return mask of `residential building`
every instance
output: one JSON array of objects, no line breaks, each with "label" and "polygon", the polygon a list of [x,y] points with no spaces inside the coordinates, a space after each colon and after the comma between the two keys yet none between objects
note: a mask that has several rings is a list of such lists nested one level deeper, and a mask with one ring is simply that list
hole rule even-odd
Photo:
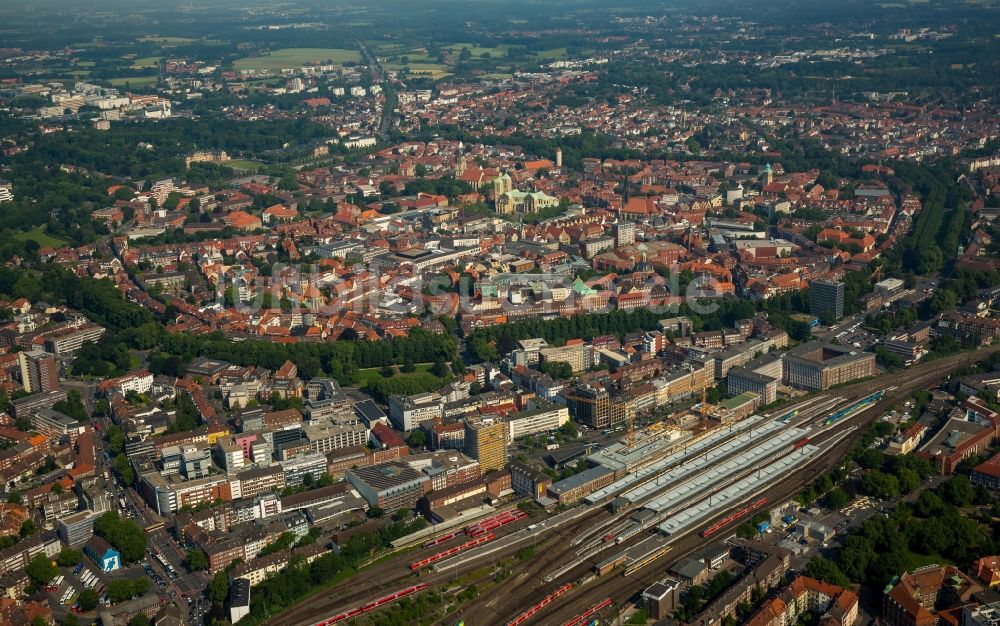
[{"label": "residential building", "polygon": [[936,626],[941,623],[941,611],[954,610],[970,604],[973,596],[984,589],[955,566],[928,565],[910,572],[903,573],[892,587],[883,597],[883,621],[888,626]]},{"label": "residential building", "polygon": [[794,622],[800,616],[807,612],[820,616],[819,623],[829,626],[854,626],[858,617],[858,596],[852,591],[804,576],[799,576],[777,596],[766,601],[763,605],[747,622],[747,626],[783,626]]},{"label": "residential building", "polygon": [[534,400],[529,410],[509,415],[506,419],[508,430],[507,439],[511,441],[521,437],[557,430],[570,420],[568,407],[541,400]]},{"label": "residential building", "polygon": [[508,425],[498,419],[470,419],[465,421],[465,449],[466,453],[478,460],[482,471],[486,472],[505,467],[507,454],[507,447]]},{"label": "residential building", "polygon": [[29,394],[59,390],[59,366],[54,356],[43,350],[36,348],[31,350],[18,353],[22,386]]},{"label": "residential building", "polygon": [[245,578],[232,578],[230,585],[230,591],[228,600],[230,623],[235,624],[248,615],[250,611],[250,581]]}]

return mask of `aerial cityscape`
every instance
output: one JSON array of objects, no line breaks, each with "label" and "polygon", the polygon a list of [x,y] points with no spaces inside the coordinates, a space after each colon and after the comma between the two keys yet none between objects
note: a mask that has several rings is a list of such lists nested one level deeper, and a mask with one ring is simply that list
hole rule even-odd
[{"label": "aerial cityscape", "polygon": [[206,0],[0,0],[0,626],[655,626],[1000,626],[1000,223],[1000,0],[747,0],[502,1]]}]

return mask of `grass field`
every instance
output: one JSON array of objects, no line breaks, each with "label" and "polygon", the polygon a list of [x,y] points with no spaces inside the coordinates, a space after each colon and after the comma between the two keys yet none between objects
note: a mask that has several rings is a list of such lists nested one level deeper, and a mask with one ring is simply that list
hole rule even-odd
[{"label": "grass field", "polygon": [[408,67],[410,76],[422,76],[429,77],[435,80],[450,75],[446,65],[434,63],[409,63],[405,64],[399,63],[387,63],[382,65],[387,69],[398,71]]},{"label": "grass field", "polygon": [[[366,385],[369,380],[381,378],[380,368],[369,368],[358,370],[358,379],[357,386],[362,387]],[[416,368],[414,372],[408,374],[397,371],[394,377],[404,377],[416,374],[428,373],[433,365],[429,363],[423,363],[421,364],[416,364]]]},{"label": "grass field", "polygon": [[255,161],[240,159],[235,159],[219,163],[222,165],[237,170],[257,171],[262,167],[261,163]]},{"label": "grass field", "polygon": [[489,53],[491,57],[495,59],[504,57],[511,48],[524,48],[524,46],[515,46],[504,44],[494,47],[484,47],[466,43],[458,43],[446,47],[449,51],[455,54],[460,54],[463,48],[467,48],[473,57],[479,57],[484,53]]},{"label": "grass field", "polygon": [[563,48],[558,48],[540,51],[536,54],[537,58],[551,61],[564,59],[567,55],[567,50],[564,46]]},{"label": "grass field", "polygon": [[134,60],[131,66],[132,69],[144,69],[157,67],[162,57],[156,56],[152,56],[150,57],[138,58]]},{"label": "grass field", "polygon": [[157,81],[157,76],[138,76],[134,77],[113,78],[109,80],[112,86],[117,87],[123,87],[127,84],[134,88],[147,86],[155,84]]},{"label": "grass field", "polygon": [[360,52],[356,50],[333,48],[285,48],[272,51],[267,55],[242,58],[234,62],[235,69],[240,70],[248,69],[267,70],[276,70],[299,67],[312,63],[322,63],[329,61],[336,65],[348,62],[359,62],[361,58]]},{"label": "grass field", "polygon": [[52,236],[46,233],[44,226],[38,226],[31,230],[15,234],[11,237],[16,240],[25,241],[32,240],[38,243],[40,247],[60,248],[67,244],[66,241]]}]

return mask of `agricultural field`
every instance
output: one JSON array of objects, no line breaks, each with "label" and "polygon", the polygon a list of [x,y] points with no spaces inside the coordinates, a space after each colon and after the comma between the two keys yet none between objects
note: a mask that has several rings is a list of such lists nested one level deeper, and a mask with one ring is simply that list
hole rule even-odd
[{"label": "agricultural field", "polygon": [[356,50],[333,48],[285,48],[272,51],[266,55],[247,57],[234,61],[234,68],[238,70],[254,69],[259,70],[277,70],[300,67],[309,64],[321,64],[327,62],[334,64],[341,64],[351,62],[361,62],[360,52]]},{"label": "agricultural field", "polygon": [[139,38],[139,41],[149,43],[155,43],[167,45],[177,45],[193,43],[197,39],[191,38],[170,36],[148,35]]}]

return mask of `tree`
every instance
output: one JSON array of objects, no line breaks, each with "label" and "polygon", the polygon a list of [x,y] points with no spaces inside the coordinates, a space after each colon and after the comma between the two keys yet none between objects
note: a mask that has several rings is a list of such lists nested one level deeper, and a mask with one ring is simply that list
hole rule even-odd
[{"label": "tree", "polygon": [[224,571],[217,572],[209,583],[210,598],[215,603],[219,605],[223,605],[228,595],[229,587],[228,574]]},{"label": "tree", "polygon": [[900,493],[898,480],[894,476],[878,471],[871,471],[864,476],[862,480],[862,488],[865,493],[872,496],[886,500],[897,497]]},{"label": "tree", "polygon": [[97,608],[99,601],[97,593],[93,589],[85,588],[78,597],[77,602],[79,606],[83,611],[88,612]]},{"label": "tree", "polygon": [[122,429],[118,426],[113,424],[108,427],[107,432],[110,452],[114,455],[118,455],[123,451],[124,441],[124,435]]},{"label": "tree", "polygon": [[68,612],[61,622],[61,626],[79,626],[79,621],[77,617],[73,612]]},{"label": "tree", "polygon": [[957,507],[965,507],[972,503],[975,494],[975,490],[969,478],[963,475],[956,475],[941,485],[939,491],[944,500]]},{"label": "tree", "polygon": [[198,571],[207,569],[209,565],[208,559],[206,553],[200,549],[196,548],[188,551],[186,556],[186,560],[188,567],[191,571]]},{"label": "tree", "polygon": [[426,444],[426,433],[421,429],[415,429],[410,435],[407,441],[411,447],[418,448],[423,448]]},{"label": "tree", "polygon": [[858,464],[867,469],[877,469],[882,467],[883,459],[883,455],[880,450],[873,448],[869,448],[855,459]]},{"label": "tree", "polygon": [[120,477],[125,485],[131,485],[134,480],[134,473],[131,465],[127,457],[123,452],[114,457],[113,464],[114,470]]},{"label": "tree", "polygon": [[106,591],[111,602],[117,604],[138,596],[145,594],[148,589],[150,582],[150,578],[141,577],[132,579],[120,579],[111,581],[107,586]]},{"label": "tree", "polygon": [[439,360],[434,362],[430,371],[433,375],[438,377],[443,378],[451,374],[451,370],[447,364]]},{"label": "tree", "polygon": [[143,558],[147,542],[147,537],[141,528],[131,520],[122,520],[113,510],[103,514],[96,519],[94,527],[95,533],[103,537],[121,553],[123,559],[127,561],[137,561]]},{"label": "tree", "polygon": [[72,567],[82,562],[83,558],[81,551],[70,548],[64,548],[59,554],[57,558],[58,565],[62,567]]},{"label": "tree", "polygon": [[826,497],[827,506],[831,509],[838,510],[842,509],[848,505],[850,501],[850,497],[843,489],[835,488],[828,493]]},{"label": "tree", "polygon": [[31,519],[26,519],[21,524],[19,533],[20,537],[25,538],[31,536],[36,531],[36,527],[34,523]]},{"label": "tree", "polygon": [[850,581],[840,569],[836,563],[822,557],[816,556],[807,563],[805,570],[806,575],[813,578],[835,585],[846,587],[850,587]]},{"label": "tree", "polygon": [[40,585],[45,584],[53,578],[58,575],[58,570],[49,560],[45,554],[39,554],[31,559],[26,568],[26,571],[33,581]]}]

